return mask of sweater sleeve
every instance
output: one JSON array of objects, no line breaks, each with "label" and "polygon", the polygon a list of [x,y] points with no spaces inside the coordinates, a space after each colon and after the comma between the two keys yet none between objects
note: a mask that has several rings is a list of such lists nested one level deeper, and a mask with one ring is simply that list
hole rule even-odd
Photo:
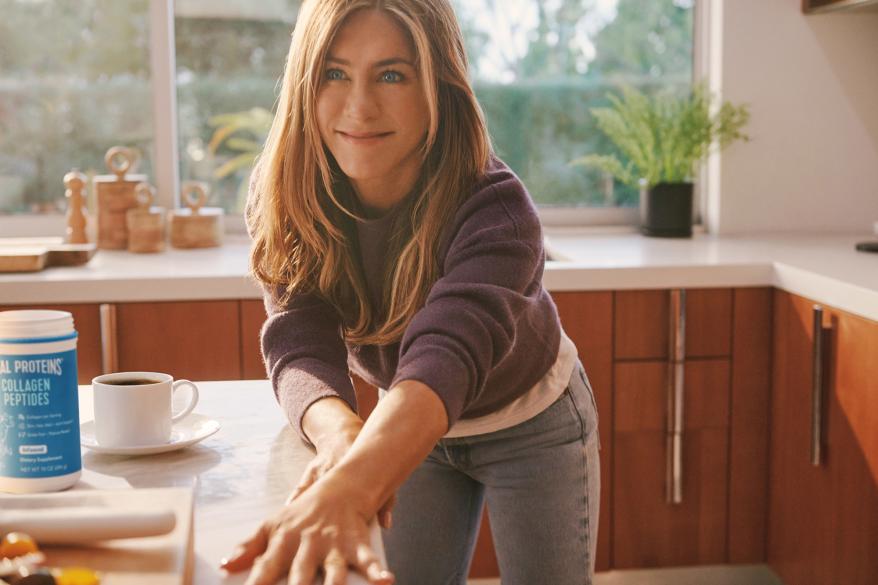
[{"label": "sweater sleeve", "polygon": [[302,428],[302,418],[308,407],[316,401],[323,398],[333,396],[342,398],[353,411],[357,412],[357,401],[351,380],[348,374],[347,351],[341,336],[340,320],[334,308],[322,299],[313,294],[297,295],[283,307],[277,305],[269,293],[264,295],[268,317],[261,330],[261,345],[264,362],[277,399],[290,422],[306,443],[310,444]]},{"label": "sweater sleeve", "polygon": [[457,215],[439,279],[434,283],[422,308],[415,314],[402,339],[399,364],[391,387],[402,380],[413,379],[424,383],[437,393],[445,407],[450,428],[483,390],[489,373],[511,350],[515,340],[518,320],[530,303],[538,303],[544,262],[541,230],[538,216],[523,186],[516,182],[510,189],[501,190],[494,185],[470,198]]}]

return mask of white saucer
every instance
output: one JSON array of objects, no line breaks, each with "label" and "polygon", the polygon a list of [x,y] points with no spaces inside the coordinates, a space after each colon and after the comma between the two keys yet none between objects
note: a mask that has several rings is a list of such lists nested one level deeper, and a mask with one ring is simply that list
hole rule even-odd
[{"label": "white saucer", "polygon": [[221,428],[218,421],[196,413],[192,413],[173,425],[170,440],[166,443],[152,445],[125,447],[106,447],[98,444],[95,435],[94,421],[86,422],[80,425],[81,445],[97,453],[125,455],[143,455],[161,453],[184,448],[197,443],[216,433]]}]

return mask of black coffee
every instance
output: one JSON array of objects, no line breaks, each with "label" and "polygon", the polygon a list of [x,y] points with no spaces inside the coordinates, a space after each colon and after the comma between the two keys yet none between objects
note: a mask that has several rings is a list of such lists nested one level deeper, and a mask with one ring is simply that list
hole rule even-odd
[{"label": "black coffee", "polygon": [[105,384],[114,385],[127,386],[140,385],[144,385],[160,383],[160,380],[155,380],[143,378],[135,378],[131,379],[128,379],[109,381]]}]

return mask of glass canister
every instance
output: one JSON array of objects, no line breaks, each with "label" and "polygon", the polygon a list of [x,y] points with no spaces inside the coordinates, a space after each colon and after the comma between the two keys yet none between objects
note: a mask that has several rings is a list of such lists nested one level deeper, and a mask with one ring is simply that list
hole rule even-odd
[{"label": "glass canister", "polygon": [[27,493],[63,490],[75,484],[81,473],[81,460],[76,353],[77,336],[72,316],[69,312],[41,310],[0,311],[0,491],[10,493]]}]

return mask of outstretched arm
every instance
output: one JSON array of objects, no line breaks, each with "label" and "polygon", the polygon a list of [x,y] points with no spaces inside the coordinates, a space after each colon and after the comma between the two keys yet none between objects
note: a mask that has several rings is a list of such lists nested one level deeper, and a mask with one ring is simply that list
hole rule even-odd
[{"label": "outstretched arm", "polygon": [[393,576],[382,569],[369,545],[368,523],[380,507],[426,457],[447,429],[448,421],[444,405],[435,392],[422,382],[405,380],[398,383],[377,405],[351,447],[338,464],[282,509],[277,516],[264,523],[253,537],[241,545],[236,555],[223,566],[230,571],[238,571],[254,565],[246,585],[270,585],[290,570],[290,584],[310,585],[321,566],[326,570],[326,583],[343,583],[349,564],[375,584],[392,584]]}]

